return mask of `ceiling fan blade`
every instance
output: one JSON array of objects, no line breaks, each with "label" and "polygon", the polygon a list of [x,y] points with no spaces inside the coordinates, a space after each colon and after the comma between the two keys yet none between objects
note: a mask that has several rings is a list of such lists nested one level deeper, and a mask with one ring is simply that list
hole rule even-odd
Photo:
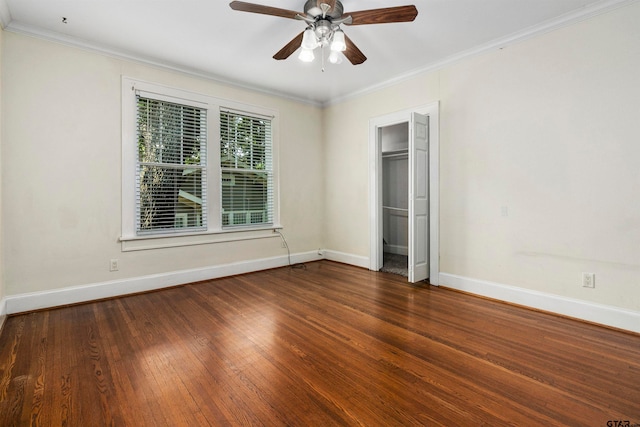
[{"label": "ceiling fan blade", "polygon": [[343,53],[347,58],[353,65],[357,65],[361,64],[367,60],[367,58],[351,40],[345,35],[346,50]]},{"label": "ceiling fan blade", "polygon": [[281,17],[285,18],[296,19],[298,15],[304,15],[304,13],[262,5],[240,1],[232,1],[229,5],[233,10],[247,12],[262,14]]},{"label": "ceiling fan blade", "polygon": [[345,13],[345,16],[349,15],[353,18],[351,23],[344,22],[345,24],[350,25],[379,24],[384,23],[409,22],[414,20],[419,13],[414,5],[408,5],[406,6],[402,6],[376,9],[357,11],[355,12]]},{"label": "ceiling fan blade", "polygon": [[272,57],[277,60],[282,60],[286,59],[294,52],[299,48],[302,42],[303,32],[299,34]]}]

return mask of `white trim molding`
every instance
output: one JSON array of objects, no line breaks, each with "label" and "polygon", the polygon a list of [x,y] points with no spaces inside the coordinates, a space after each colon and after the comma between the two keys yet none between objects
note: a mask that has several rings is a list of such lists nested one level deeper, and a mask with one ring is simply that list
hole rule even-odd
[{"label": "white trim molding", "polygon": [[6,29],[7,27],[11,22],[12,21],[12,17],[7,3],[6,0],[0,0],[0,25],[1,29]]},{"label": "white trim molding", "polygon": [[[277,90],[273,90],[221,76],[214,73],[203,71],[162,59],[150,57],[122,49],[113,48],[102,44],[96,43],[48,30],[25,24],[11,20],[8,8],[6,12],[8,14],[7,23],[4,27],[6,31],[29,36],[75,48],[104,55],[115,59],[129,61],[170,71],[182,73],[186,75],[207,80],[245,90],[249,90],[276,97],[319,107],[323,107],[323,103],[292,95],[283,93]],[[2,11],[0,7],[0,20]],[[3,0],[0,0],[1,7]]]},{"label": "white trim molding", "polygon": [[[137,293],[157,290],[174,286],[258,271],[287,266],[290,259],[286,256],[281,256],[188,270],[178,271],[77,286],[53,290],[21,294],[6,297],[5,311],[8,315],[61,306],[88,302],[102,299],[111,298]],[[324,258],[315,251],[291,254],[291,264],[316,261]]]},{"label": "white trim molding", "polygon": [[254,91],[324,108],[383,89],[414,77],[419,74],[431,72],[440,69],[464,59],[520,42],[541,34],[555,30],[631,4],[639,0],[603,0],[592,3],[584,7],[498,39],[495,39],[481,45],[429,64],[368,87],[354,91],[345,95],[331,98],[323,102],[318,102],[290,94],[283,94],[275,90],[268,89],[241,82],[157,58],[143,57],[139,54],[120,49],[115,49],[98,43],[94,43],[59,33],[24,24],[13,20],[10,10],[5,0],[0,0],[0,24],[5,30],[27,35],[103,54],[109,56],[182,73],[193,76],[240,88]]},{"label": "white trim molding", "polygon": [[634,3],[640,0],[601,0],[579,9],[556,17],[533,26],[487,42],[480,45],[433,62],[421,67],[378,83],[329,100],[323,103],[323,107],[328,107],[390,87],[420,75],[436,71],[473,57],[530,39],[534,37],[554,31]]},{"label": "white trim molding", "polygon": [[[8,296],[0,300],[0,331],[8,315],[61,306],[123,296],[130,294],[157,290],[174,286],[286,266],[290,263],[295,264],[325,259],[364,268],[369,268],[369,258],[351,254],[323,249],[323,250],[292,254],[290,261],[287,255],[189,270],[179,271],[77,286],[53,290]],[[594,323],[633,332],[640,333],[640,312],[516,287],[447,273],[439,273],[439,281],[441,286],[473,294]]]},{"label": "white trim molding", "polygon": [[368,269],[369,265],[369,258],[367,257],[350,254],[337,251],[329,250],[322,250],[325,259],[332,261],[338,262]]},{"label": "white trim molding", "polygon": [[0,298],[0,333],[1,333],[7,317],[7,307],[6,298],[2,298],[1,300]]},{"label": "white trim molding", "polygon": [[460,276],[441,272],[439,276],[441,286],[465,292],[523,306],[569,317],[598,324],[638,333],[640,333],[640,312],[561,296],[488,281]]},{"label": "white trim molding", "polygon": [[440,186],[439,182],[440,110],[440,100],[435,102],[369,119],[369,142],[368,147],[369,179],[369,263],[366,267],[373,271],[379,270],[382,266],[382,249],[378,247],[382,239],[382,184],[381,180],[382,160],[382,150],[379,140],[378,132],[380,128],[410,121],[411,113],[417,113],[429,116],[429,280],[432,285],[438,285],[439,271],[439,243],[440,239],[439,226],[439,212]]}]

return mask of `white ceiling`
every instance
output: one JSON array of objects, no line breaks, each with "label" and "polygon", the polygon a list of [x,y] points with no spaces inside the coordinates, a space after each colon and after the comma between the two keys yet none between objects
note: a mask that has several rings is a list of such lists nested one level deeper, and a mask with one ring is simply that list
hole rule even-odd
[{"label": "white ceiling", "polygon": [[[0,19],[6,30],[36,35],[75,45],[108,51],[112,54],[163,65],[215,79],[319,104],[326,104],[449,62],[469,54],[500,47],[542,31],[547,31],[635,0],[342,0],[345,12],[411,4],[415,4],[419,12],[415,22],[354,26],[343,26],[344,31],[369,59],[364,63],[355,67],[345,59],[341,65],[327,64],[322,73],[318,56],[312,64],[301,63],[295,53],[285,61],[275,61],[272,56],[305,28],[303,21],[250,13],[233,11],[226,0],[0,0]],[[306,0],[255,0],[254,3],[302,12]]]}]

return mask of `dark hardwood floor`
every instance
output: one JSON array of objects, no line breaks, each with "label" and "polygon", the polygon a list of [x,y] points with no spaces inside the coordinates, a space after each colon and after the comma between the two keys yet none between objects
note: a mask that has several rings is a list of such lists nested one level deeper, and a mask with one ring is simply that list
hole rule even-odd
[{"label": "dark hardwood floor", "polygon": [[325,261],[308,264],[306,270],[284,268],[183,286],[152,293],[9,317],[0,338],[0,425],[87,426],[195,426],[254,425],[321,426],[344,425],[379,426],[437,425],[608,426],[608,421],[627,420],[629,425],[640,424],[640,336],[604,328],[425,285],[409,285],[404,278]]}]

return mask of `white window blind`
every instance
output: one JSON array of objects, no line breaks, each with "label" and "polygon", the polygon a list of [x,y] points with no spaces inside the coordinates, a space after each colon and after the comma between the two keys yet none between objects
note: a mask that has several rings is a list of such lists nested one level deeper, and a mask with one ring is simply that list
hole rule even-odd
[{"label": "white window blind", "polygon": [[220,110],[220,122],[221,142],[220,149],[222,182],[221,180],[222,228],[273,224],[274,209],[272,139],[272,121],[270,117],[264,117],[247,113],[228,110]]},{"label": "white window blind", "polygon": [[156,99],[148,98],[137,94],[137,141],[136,184],[136,234],[140,235],[156,233],[181,232],[193,230],[206,230],[206,185],[207,109]]}]

